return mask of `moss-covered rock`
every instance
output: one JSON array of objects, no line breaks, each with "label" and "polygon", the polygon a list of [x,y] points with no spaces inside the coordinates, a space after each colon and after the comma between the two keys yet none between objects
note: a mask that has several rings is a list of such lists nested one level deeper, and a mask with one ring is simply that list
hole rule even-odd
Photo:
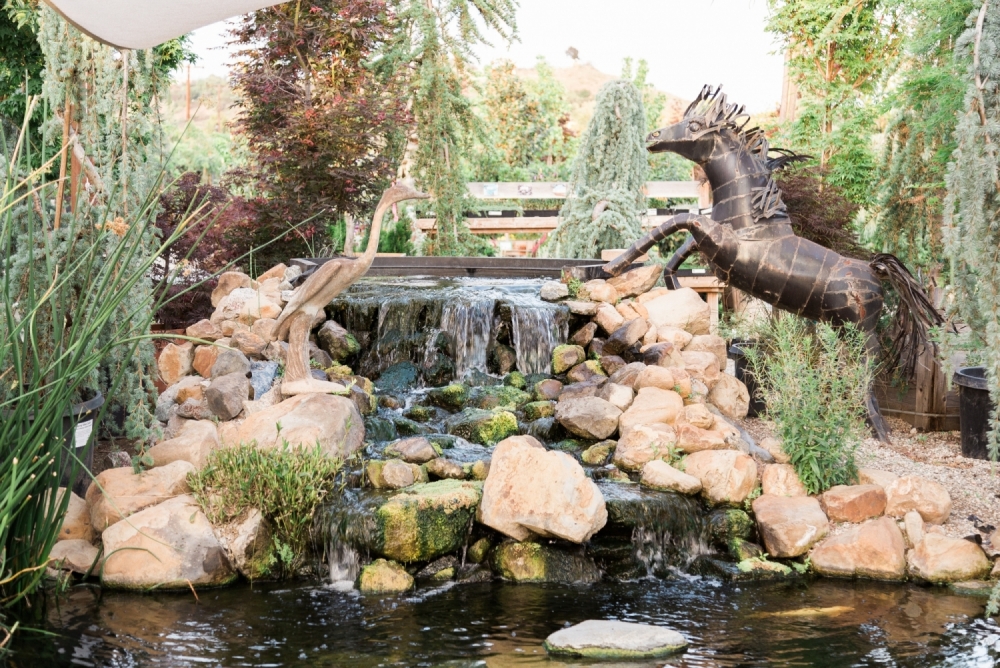
[{"label": "moss-covered rock", "polygon": [[394,440],[398,438],[398,434],[392,421],[387,419],[375,416],[369,416],[364,419],[366,441],[374,442],[381,442]]},{"label": "moss-covered rock", "polygon": [[386,462],[382,460],[371,460],[366,464],[365,471],[365,476],[372,487],[376,489],[385,489],[388,487],[382,475],[382,471]]},{"label": "moss-covered rock", "polygon": [[374,514],[373,548],[378,554],[403,563],[427,561],[461,548],[482,496],[482,484],[477,482],[443,480],[431,483],[414,485],[378,507]]},{"label": "moss-covered rock", "polygon": [[462,383],[453,383],[445,387],[431,389],[428,393],[427,397],[429,402],[434,405],[450,410],[461,410],[469,399],[470,393],[469,387]]},{"label": "moss-covered rock", "polygon": [[414,587],[414,579],[400,564],[382,559],[378,559],[361,570],[358,582],[358,588],[362,593],[375,594],[386,594],[407,592]]},{"label": "moss-covered rock", "polygon": [[490,371],[504,376],[516,366],[516,351],[511,347],[497,342],[489,351],[488,362],[488,367]]},{"label": "moss-covered rock", "polygon": [[508,411],[490,411],[472,408],[468,408],[459,413],[452,416],[445,422],[447,433],[464,438],[471,442],[483,445],[494,445],[505,438],[518,433],[518,426],[516,416]]},{"label": "moss-covered rock", "polygon": [[535,401],[524,404],[523,409],[525,418],[529,420],[535,420],[554,416],[555,412],[555,402],[551,401]]},{"label": "moss-covered rock", "polygon": [[710,535],[714,543],[721,547],[729,545],[734,539],[747,540],[752,536],[754,529],[754,522],[744,510],[732,508],[714,510],[708,516],[708,523]]},{"label": "moss-covered rock", "polygon": [[416,422],[425,423],[435,418],[435,412],[433,408],[425,406],[415,405],[406,410],[403,414],[405,417]]},{"label": "moss-covered rock", "polygon": [[503,384],[501,379],[474,368],[463,377],[462,382],[471,387],[495,386]]},{"label": "moss-covered rock", "polygon": [[508,386],[523,390],[527,389],[527,384],[526,377],[520,372],[515,370],[511,372],[504,377],[503,383]]},{"label": "moss-covered rock", "polygon": [[618,443],[613,440],[605,440],[592,445],[581,453],[581,460],[586,464],[594,466],[602,466],[608,462]]},{"label": "moss-covered rock", "polygon": [[573,345],[560,345],[555,348],[552,355],[552,372],[557,375],[564,373],[576,365],[586,360],[586,354],[584,350],[581,346]]},{"label": "moss-covered rock", "polygon": [[453,380],[455,373],[455,367],[452,358],[443,353],[437,352],[432,355],[422,366],[422,372],[425,383],[429,386],[439,386],[447,384]]},{"label": "moss-covered rock", "polygon": [[492,544],[489,538],[483,537],[476,541],[468,548],[467,557],[470,562],[478,564],[483,562],[486,558],[492,545]]},{"label": "moss-covered rock", "polygon": [[569,438],[554,443],[549,446],[550,449],[563,451],[569,453],[579,453],[586,447],[583,441],[576,439]]},{"label": "moss-covered rock", "polygon": [[730,556],[738,562],[744,561],[761,557],[764,554],[762,548],[757,544],[741,538],[733,537],[727,544],[727,550]]},{"label": "moss-covered rock", "polygon": [[469,405],[475,408],[487,410],[500,409],[512,411],[531,401],[531,395],[514,387],[508,386],[493,386],[491,387],[480,387],[472,391],[469,401]]},{"label": "moss-covered rock", "polygon": [[391,419],[394,425],[396,432],[402,437],[416,436],[425,433],[428,429],[416,422],[400,415],[393,415]]},{"label": "moss-covered rock", "polygon": [[495,549],[491,556],[491,566],[494,572],[504,579],[519,582],[588,583],[600,581],[600,572],[593,560],[579,552],[570,552],[530,542],[504,542]]},{"label": "moss-covered rock", "polygon": [[543,442],[552,442],[561,440],[567,436],[567,432],[563,426],[553,417],[545,417],[532,421],[523,432],[525,432]]},{"label": "moss-covered rock", "polygon": [[408,361],[395,364],[387,368],[375,382],[375,386],[380,390],[384,391],[395,392],[410,389],[416,386],[419,376],[419,369],[411,362]]},{"label": "moss-covered rock", "polygon": [[478,459],[476,462],[472,463],[469,469],[469,475],[473,480],[484,481],[488,475],[489,471],[489,463]]}]

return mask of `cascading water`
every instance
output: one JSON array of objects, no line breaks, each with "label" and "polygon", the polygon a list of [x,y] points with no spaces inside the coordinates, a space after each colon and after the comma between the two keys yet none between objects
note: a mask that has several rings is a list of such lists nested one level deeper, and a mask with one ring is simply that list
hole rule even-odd
[{"label": "cascading water", "polygon": [[474,370],[487,371],[487,352],[490,345],[492,333],[493,315],[497,300],[493,296],[473,294],[444,304],[441,318],[440,329],[451,337],[456,376],[460,378],[470,371]]},{"label": "cascading water", "polygon": [[556,346],[567,340],[568,334],[568,320],[558,306],[535,299],[526,299],[520,294],[511,299],[511,324],[513,344],[517,357],[517,368],[524,374],[549,372],[552,354]]}]

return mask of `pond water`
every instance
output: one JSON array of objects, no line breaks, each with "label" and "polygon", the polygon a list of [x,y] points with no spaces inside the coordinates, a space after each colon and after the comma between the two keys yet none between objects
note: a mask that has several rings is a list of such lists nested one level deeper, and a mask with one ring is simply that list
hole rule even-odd
[{"label": "pond water", "polygon": [[951,594],[945,589],[900,585],[830,581],[736,584],[683,576],[672,580],[646,579],[585,586],[488,583],[424,589],[407,596],[380,598],[342,592],[317,584],[243,586],[191,595],[107,593],[85,586],[72,589],[67,598],[48,607],[46,627],[55,636],[22,635],[8,664],[14,667],[69,666],[547,666],[595,665],[547,659],[542,643],[546,636],[566,625],[592,618],[615,619],[663,625],[679,631],[691,642],[687,651],[664,661],[600,664],[604,666],[993,666],[1000,658],[1000,626],[982,618],[983,600]]}]

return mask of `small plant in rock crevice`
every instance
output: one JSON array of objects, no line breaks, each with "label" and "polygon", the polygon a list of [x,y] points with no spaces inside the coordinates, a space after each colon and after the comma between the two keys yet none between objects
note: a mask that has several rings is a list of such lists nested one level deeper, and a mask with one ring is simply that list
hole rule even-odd
[{"label": "small plant in rock crevice", "polygon": [[865,398],[874,374],[873,364],[866,355],[864,334],[855,327],[847,325],[837,329],[823,323],[812,325],[797,317],[783,315],[761,330],[761,346],[747,350],[747,359],[751,370],[758,380],[767,406],[768,417],[774,421],[777,433],[801,481],[811,494],[819,493],[835,485],[852,483],[858,478],[854,452],[865,435]]}]

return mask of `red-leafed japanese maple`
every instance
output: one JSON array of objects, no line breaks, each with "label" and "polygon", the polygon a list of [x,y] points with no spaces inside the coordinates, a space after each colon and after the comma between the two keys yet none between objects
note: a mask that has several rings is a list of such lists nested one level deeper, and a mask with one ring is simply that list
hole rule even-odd
[{"label": "red-leafed japanese maple", "polygon": [[326,229],[345,213],[364,215],[374,204],[396,170],[408,117],[399,78],[369,65],[391,37],[395,19],[385,0],[317,0],[285,3],[249,14],[231,31],[233,43],[241,48],[232,78],[241,95],[241,111],[234,128],[245,140],[254,158],[247,185],[260,196],[251,201],[257,216],[256,243],[261,244],[304,220],[311,219],[280,242],[262,250],[257,259],[262,266],[314,251],[325,242]]}]

